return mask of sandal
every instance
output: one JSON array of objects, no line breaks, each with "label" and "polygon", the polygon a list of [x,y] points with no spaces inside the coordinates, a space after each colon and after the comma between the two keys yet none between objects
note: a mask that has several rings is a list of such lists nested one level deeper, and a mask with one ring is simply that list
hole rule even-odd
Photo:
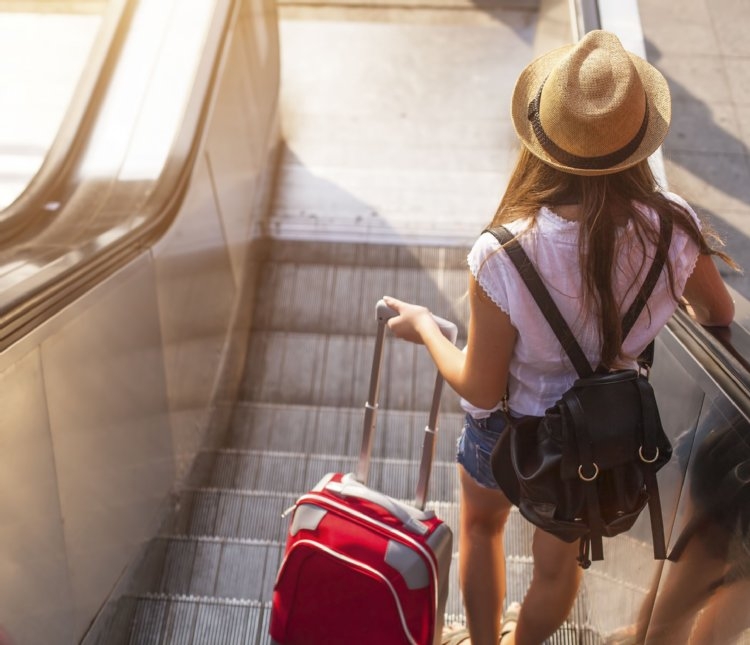
[{"label": "sandal", "polygon": [[504,639],[508,636],[515,630],[521,606],[518,602],[512,602],[507,608],[503,616],[503,620],[500,634],[499,645],[502,645]]},{"label": "sandal", "polygon": [[630,626],[622,627],[607,635],[604,641],[605,645],[637,645],[636,636],[636,627],[632,625]]},{"label": "sandal", "polygon": [[459,624],[455,624],[444,628],[442,632],[441,645],[470,645],[470,639],[468,629],[463,625]]}]

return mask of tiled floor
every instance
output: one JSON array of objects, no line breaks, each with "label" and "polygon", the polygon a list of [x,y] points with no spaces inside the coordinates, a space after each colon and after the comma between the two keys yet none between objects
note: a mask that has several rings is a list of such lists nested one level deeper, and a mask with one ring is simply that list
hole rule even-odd
[{"label": "tiled floor", "polygon": [[509,118],[509,99],[516,76],[535,53],[568,42],[571,36],[565,2],[494,2],[487,11],[476,9],[437,10],[433,7],[390,8],[381,3],[363,10],[282,6],[282,111],[287,150],[283,158],[273,222],[275,236],[308,239],[312,237],[376,242],[413,243],[423,241],[451,246],[468,244],[492,218],[515,156],[516,142]]},{"label": "tiled floor", "polygon": [[[750,23],[750,4],[744,0],[688,0],[678,3],[666,3],[659,0],[638,0],[648,59],[667,77],[673,96],[673,117],[671,130],[663,147],[667,177],[670,187],[684,196],[726,239],[727,249],[746,269],[750,267],[750,42],[747,38],[747,27]],[[746,297],[750,297],[750,279],[721,267],[729,283]]]}]

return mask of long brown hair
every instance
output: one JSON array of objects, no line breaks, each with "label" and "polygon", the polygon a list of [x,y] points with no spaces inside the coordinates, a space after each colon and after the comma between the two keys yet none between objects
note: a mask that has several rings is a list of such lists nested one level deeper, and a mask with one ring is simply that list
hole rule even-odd
[{"label": "long brown hair", "polygon": [[579,255],[584,287],[584,307],[598,313],[599,335],[602,341],[601,364],[613,368],[618,358],[622,358],[621,347],[623,341],[619,306],[613,290],[613,270],[617,248],[617,228],[632,221],[636,240],[644,254],[647,247],[656,246],[657,257],[665,258],[671,293],[676,297],[673,267],[668,261],[668,246],[659,239],[659,232],[635,204],[639,204],[658,213],[660,222],[669,221],[684,230],[698,244],[701,254],[716,255],[733,267],[738,268],[730,257],[710,244],[721,245],[719,238],[704,224],[702,233],[686,210],[662,193],[646,159],[631,168],[613,174],[596,176],[580,176],[560,171],[542,162],[523,146],[508,185],[491,225],[497,226],[523,218],[534,218],[541,207],[577,203],[582,209]]}]

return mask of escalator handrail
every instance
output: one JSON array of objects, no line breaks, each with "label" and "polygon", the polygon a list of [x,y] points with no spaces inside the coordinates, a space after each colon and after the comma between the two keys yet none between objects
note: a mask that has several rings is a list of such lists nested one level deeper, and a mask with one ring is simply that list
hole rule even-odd
[{"label": "escalator handrail", "polygon": [[151,246],[168,228],[176,216],[188,187],[206,127],[214,94],[229,40],[229,31],[239,12],[240,0],[217,0],[214,12],[214,25],[205,42],[200,65],[183,118],[166,163],[148,200],[138,214],[141,224],[114,242],[89,254],[83,254],[73,265],[60,270],[51,263],[47,277],[44,270],[31,285],[22,285],[0,304],[0,352],[5,350],[69,303],[89,290]]},{"label": "escalator handrail", "polygon": [[727,395],[734,406],[750,421],[750,362],[743,348],[750,347],[750,335],[742,324],[735,322],[726,327],[704,327],[697,323],[682,310],[677,310],[666,326],[708,374]]},{"label": "escalator handrail", "polygon": [[92,116],[98,109],[123,43],[138,0],[108,0],[107,7],[83,71],[73,92],[71,102],[64,115],[55,137],[40,167],[31,180],[15,200],[0,212],[0,238],[4,246],[15,244],[30,230],[38,231],[44,220],[42,206],[49,201],[49,196],[71,167],[89,133],[89,126],[93,120]]}]

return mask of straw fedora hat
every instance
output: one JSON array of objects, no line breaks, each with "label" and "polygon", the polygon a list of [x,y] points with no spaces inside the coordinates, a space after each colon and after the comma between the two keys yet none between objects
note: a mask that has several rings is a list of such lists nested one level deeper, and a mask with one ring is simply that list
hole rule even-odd
[{"label": "straw fedora hat", "polygon": [[556,49],[534,60],[519,76],[513,93],[512,106],[512,119],[519,138],[529,151],[546,163],[563,171],[579,175],[600,175],[618,172],[636,164],[650,155],[661,145],[668,131],[671,115],[671,105],[668,85],[661,73],[643,59],[625,50],[617,37],[609,32],[597,30],[588,33],[576,44]]}]

